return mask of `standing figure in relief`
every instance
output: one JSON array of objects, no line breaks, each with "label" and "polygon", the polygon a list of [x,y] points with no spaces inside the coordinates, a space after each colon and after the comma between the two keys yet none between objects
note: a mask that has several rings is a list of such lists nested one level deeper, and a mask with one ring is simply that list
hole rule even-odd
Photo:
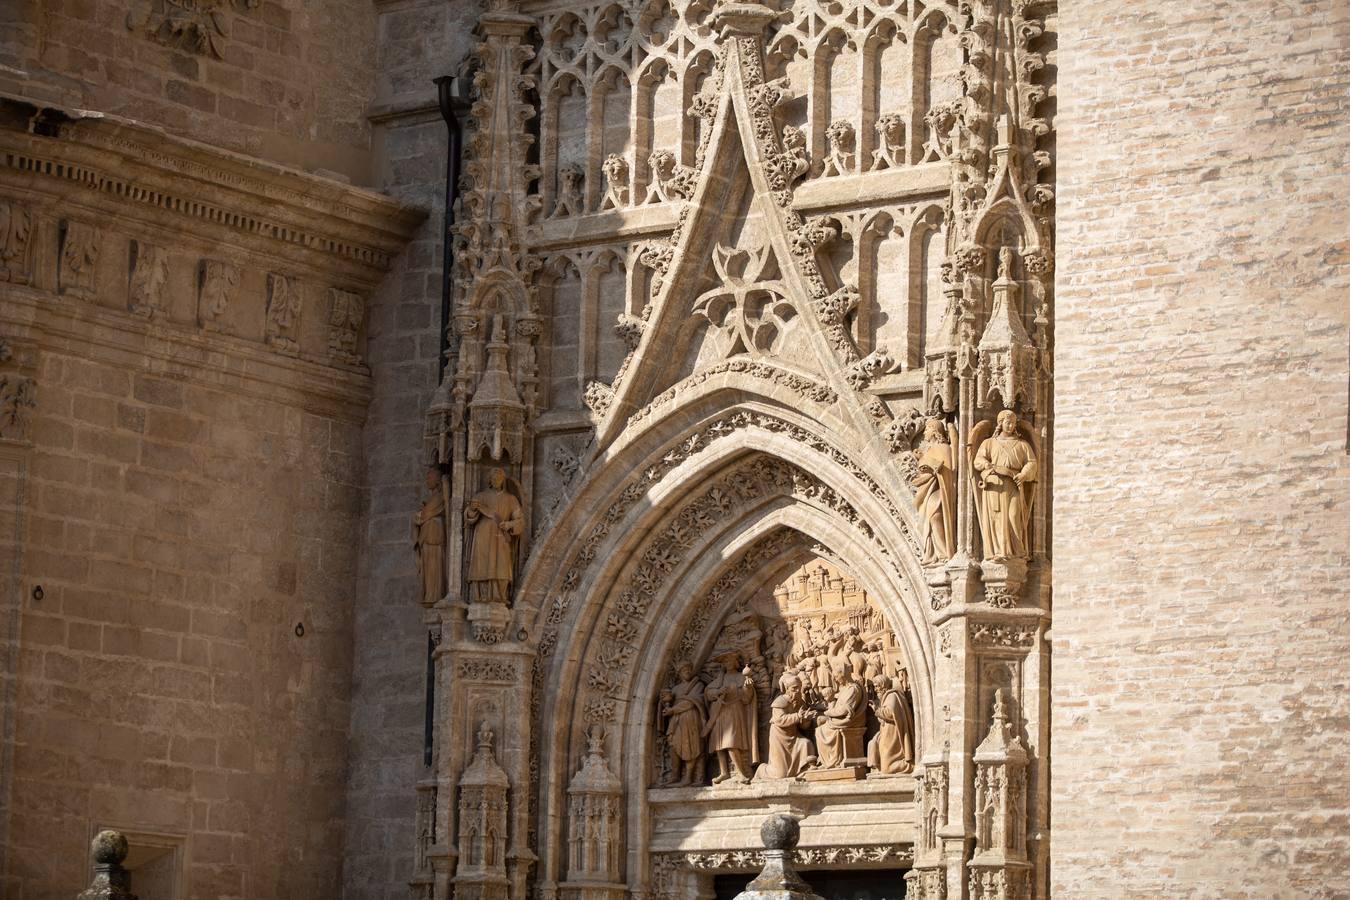
[{"label": "standing figure in relief", "polygon": [[917,472],[912,481],[916,490],[915,505],[921,515],[920,524],[924,564],[944,562],[955,553],[955,479],[951,444],[943,420],[930,417],[925,425],[924,448],[917,455]]},{"label": "standing figure in relief", "polygon": [[421,588],[420,600],[425,607],[433,606],[443,598],[446,592],[445,561],[445,506],[441,482],[441,472],[436,466],[427,468],[425,482],[430,495],[421,508],[413,517],[412,534]]},{"label": "standing figure in relief", "polygon": [[1009,409],[998,413],[995,434],[980,443],[974,459],[976,503],[985,559],[996,560],[1013,558],[1024,559],[1029,556],[1029,530],[1034,484],[1038,475],[1036,458],[1032,445],[1018,434],[1016,414]]},{"label": "standing figure in relief", "polygon": [[475,494],[468,504],[465,514],[466,521],[472,528],[468,561],[468,582],[471,603],[509,603],[514,576],[515,542],[525,526],[520,501],[506,489],[506,477],[502,468],[493,468],[489,475],[489,488]]},{"label": "standing figure in relief", "polygon": [[678,668],[678,681],[672,689],[661,695],[661,713],[666,722],[665,733],[669,750],[669,785],[703,784],[705,759],[702,740],[706,716],[703,684],[696,676],[692,664],[683,661]]},{"label": "standing figure in relief", "polygon": [[882,774],[906,774],[912,772],[914,759],[913,744],[913,717],[906,699],[886,675],[878,675],[872,680],[878,700],[875,709],[879,730],[869,743],[867,755],[869,768]]},{"label": "standing figure in relief", "polygon": [[865,726],[866,698],[864,690],[854,676],[851,665],[846,657],[836,656],[831,659],[831,668],[837,690],[830,704],[817,717],[815,734],[820,763],[823,768],[840,768],[850,764],[849,760],[862,758],[862,737]]},{"label": "standing figure in relief", "polygon": [[768,761],[758,774],[765,778],[794,778],[816,764],[817,759],[813,742],[801,733],[802,726],[810,727],[814,719],[814,712],[805,706],[800,678],[788,672],[780,680],[781,694],[772,701],[770,724]]},{"label": "standing figure in relief", "polygon": [[738,653],[728,651],[714,658],[722,672],[706,687],[705,696],[709,704],[709,718],[704,730],[708,740],[708,749],[718,755],[719,773],[712,781],[717,784],[733,778],[739,783],[748,783],[753,773],[753,765],[759,761],[755,688],[749,666],[737,672]]}]

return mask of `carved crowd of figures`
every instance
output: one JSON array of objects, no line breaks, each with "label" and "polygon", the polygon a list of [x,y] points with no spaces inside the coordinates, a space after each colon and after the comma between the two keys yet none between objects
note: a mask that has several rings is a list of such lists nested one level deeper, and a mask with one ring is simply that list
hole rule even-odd
[{"label": "carved crowd of figures", "polygon": [[750,650],[716,650],[701,674],[689,660],[678,663],[674,680],[660,695],[658,710],[668,756],[666,786],[704,785],[708,759],[717,760],[711,784],[811,777],[811,773],[850,770],[856,778],[867,772],[886,775],[912,773],[914,764],[914,718],[906,670],[889,665],[880,639],[865,640],[856,625],[839,623],[813,631],[807,618],[799,626],[780,623],[770,627],[766,651],[748,658]]}]

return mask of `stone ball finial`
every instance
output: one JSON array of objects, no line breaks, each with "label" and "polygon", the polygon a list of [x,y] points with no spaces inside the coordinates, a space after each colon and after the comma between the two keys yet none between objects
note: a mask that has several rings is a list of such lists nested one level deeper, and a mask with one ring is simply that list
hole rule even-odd
[{"label": "stone ball finial", "polygon": [[761,838],[766,849],[788,851],[796,848],[800,838],[800,827],[797,819],[787,814],[776,814],[764,820],[760,830]]},{"label": "stone ball finial", "polygon": [[129,847],[127,839],[121,832],[114,830],[102,830],[94,837],[91,843],[92,853],[96,864],[109,865],[120,865],[126,858],[129,852]]}]

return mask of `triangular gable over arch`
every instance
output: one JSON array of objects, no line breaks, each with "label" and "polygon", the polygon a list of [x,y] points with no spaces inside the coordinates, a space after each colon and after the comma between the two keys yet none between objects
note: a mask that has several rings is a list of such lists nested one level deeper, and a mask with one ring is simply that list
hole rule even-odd
[{"label": "triangular gable over arch", "polygon": [[763,81],[762,38],[757,31],[738,32],[737,22],[723,23],[723,50],[718,67],[692,111],[708,111],[696,185],[671,241],[644,257],[659,273],[639,345],[621,371],[597,429],[598,446],[605,447],[621,433],[628,418],[659,393],[692,372],[732,357],[758,359],[830,386],[847,403],[861,408],[844,376],[858,355],[845,320],[859,299],[853,285],[828,284],[815,263],[815,249],[830,233],[815,234],[791,207],[790,183],[806,169],[805,158],[784,150],[775,131],[771,110],[785,96],[784,85]]}]

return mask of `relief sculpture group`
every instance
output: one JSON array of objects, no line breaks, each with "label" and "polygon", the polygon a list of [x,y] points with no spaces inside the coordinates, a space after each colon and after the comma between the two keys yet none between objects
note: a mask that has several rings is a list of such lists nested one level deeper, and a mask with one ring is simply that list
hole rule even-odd
[{"label": "relief sculpture group", "polygon": [[865,595],[824,564],[801,568],[791,591],[779,589],[772,603],[749,604],[729,614],[701,668],[686,658],[678,662],[658,701],[658,719],[664,744],[665,787],[758,783],[778,779],[832,780],[912,773],[914,766],[914,716],[907,672],[879,613],[866,602]]}]

